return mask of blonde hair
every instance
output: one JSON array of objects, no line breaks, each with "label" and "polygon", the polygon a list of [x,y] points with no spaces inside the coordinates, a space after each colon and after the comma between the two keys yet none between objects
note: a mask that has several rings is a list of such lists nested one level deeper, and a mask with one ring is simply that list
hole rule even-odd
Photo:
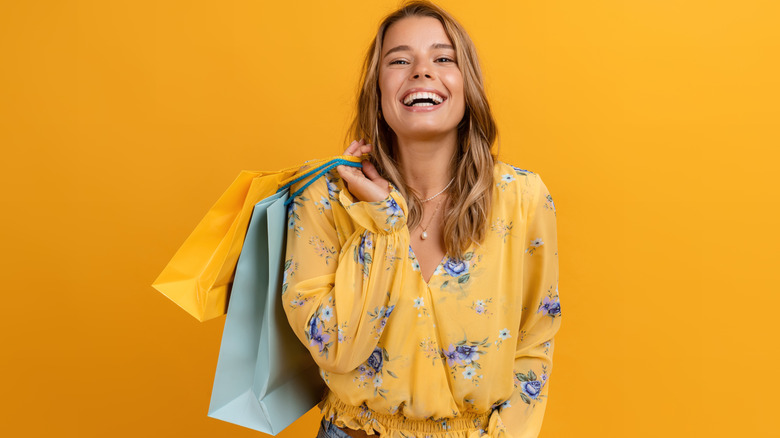
[{"label": "blonde hair", "polygon": [[364,139],[374,145],[370,158],[381,175],[392,182],[404,197],[409,205],[408,228],[413,230],[422,219],[422,201],[405,182],[393,150],[393,132],[380,115],[381,100],[378,79],[383,40],[387,29],[393,24],[407,17],[433,17],[440,21],[456,52],[456,61],[463,78],[466,112],[458,127],[458,146],[451,163],[454,183],[450,186],[444,221],[445,248],[448,257],[461,258],[472,243],[481,244],[484,240],[492,199],[494,158],[491,148],[498,134],[484,88],[482,74],[475,46],[462,26],[449,13],[429,1],[411,1],[387,16],[381,23],[375,37],[366,54],[359,86],[356,112],[346,139]]}]

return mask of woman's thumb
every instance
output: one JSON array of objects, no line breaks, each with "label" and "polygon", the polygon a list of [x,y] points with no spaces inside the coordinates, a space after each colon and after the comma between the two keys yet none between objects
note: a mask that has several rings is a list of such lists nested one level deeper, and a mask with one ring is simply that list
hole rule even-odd
[{"label": "woman's thumb", "polygon": [[363,172],[367,178],[373,181],[378,180],[376,179],[382,179],[378,172],[374,165],[368,160],[364,160],[362,163],[363,167],[362,166]]}]

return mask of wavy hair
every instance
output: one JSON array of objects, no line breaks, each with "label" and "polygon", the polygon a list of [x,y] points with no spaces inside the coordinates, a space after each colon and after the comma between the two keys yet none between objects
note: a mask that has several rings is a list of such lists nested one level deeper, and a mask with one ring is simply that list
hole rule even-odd
[{"label": "wavy hair", "polygon": [[407,17],[433,17],[440,22],[455,49],[457,64],[463,78],[465,101],[465,113],[457,128],[457,149],[450,164],[455,180],[450,187],[444,222],[445,249],[448,257],[461,258],[472,243],[481,244],[484,240],[492,200],[494,157],[490,149],[499,134],[485,93],[482,74],[475,46],[465,30],[449,13],[430,1],[410,1],[384,18],[366,54],[359,83],[356,112],[347,134],[347,140],[364,138],[374,146],[369,158],[382,176],[394,184],[407,201],[409,207],[408,228],[413,230],[422,220],[422,203],[420,198],[405,182],[394,153],[394,132],[380,115],[381,102],[378,78],[383,42],[386,31],[393,24]]}]

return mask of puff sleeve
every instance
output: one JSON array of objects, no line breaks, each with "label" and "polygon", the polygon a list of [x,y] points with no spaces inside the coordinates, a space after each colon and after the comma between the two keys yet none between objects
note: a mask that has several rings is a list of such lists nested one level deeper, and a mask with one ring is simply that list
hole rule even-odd
[{"label": "puff sleeve", "polygon": [[386,199],[376,202],[355,201],[346,189],[335,184],[338,178],[329,174],[307,188],[288,208],[288,229],[282,303],[290,324],[299,339],[310,352],[316,363],[325,371],[342,374],[352,371],[369,357],[378,343],[379,337],[398,300],[403,281],[401,257],[408,250],[409,238],[406,222],[407,205],[398,191],[393,189]]},{"label": "puff sleeve", "polygon": [[555,207],[550,192],[537,174],[536,194],[528,214],[525,246],[523,255],[522,312],[514,364],[514,390],[510,399],[501,406],[500,417],[510,437],[515,438],[536,438],[540,431],[546,407],[554,346],[554,337],[561,325],[561,309],[558,293],[558,278],[559,274]]}]

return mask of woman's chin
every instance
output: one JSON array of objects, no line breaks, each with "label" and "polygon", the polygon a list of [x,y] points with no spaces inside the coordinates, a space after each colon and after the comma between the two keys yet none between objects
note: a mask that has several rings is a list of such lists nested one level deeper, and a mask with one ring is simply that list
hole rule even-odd
[{"label": "woman's chin", "polygon": [[394,131],[398,140],[402,142],[407,141],[428,141],[440,139],[443,139],[453,134],[457,134],[456,126],[449,129],[443,128],[440,126],[423,126],[416,129],[411,129],[407,126],[402,132]]}]

